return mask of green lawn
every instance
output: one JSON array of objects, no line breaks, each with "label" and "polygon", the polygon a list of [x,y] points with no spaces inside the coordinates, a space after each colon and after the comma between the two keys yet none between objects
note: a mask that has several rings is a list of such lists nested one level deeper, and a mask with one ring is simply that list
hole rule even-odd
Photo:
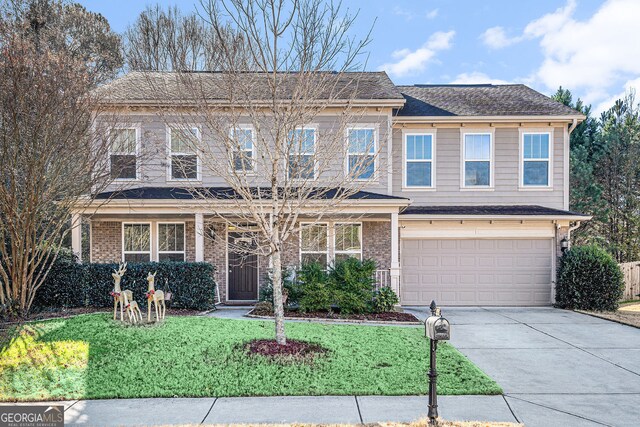
[{"label": "green lawn", "polygon": [[[316,342],[329,349],[329,353],[306,363],[277,362],[258,356],[249,356],[242,350],[242,343],[255,338],[272,338],[273,322],[230,320],[202,317],[170,317],[162,325],[142,327],[128,327],[112,321],[109,315],[97,314],[32,323],[14,330],[4,339],[0,348],[0,400],[18,400],[187,396],[346,395],[398,395],[427,394],[428,343],[419,327],[385,327],[299,323],[287,323],[287,334],[291,338]],[[438,391],[443,394],[501,394],[500,387],[449,344],[440,344],[438,353],[439,363]]]}]

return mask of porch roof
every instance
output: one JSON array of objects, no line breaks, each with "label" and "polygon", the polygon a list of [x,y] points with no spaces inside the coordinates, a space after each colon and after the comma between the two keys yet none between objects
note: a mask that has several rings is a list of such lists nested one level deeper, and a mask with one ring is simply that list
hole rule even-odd
[{"label": "porch roof", "polygon": [[[230,200],[241,200],[242,198],[233,188],[227,187],[140,187],[113,191],[103,192],[96,195],[94,199],[103,200],[197,200],[207,199]],[[346,195],[346,199],[351,200],[383,200],[403,202],[410,202],[407,198],[365,191],[360,190]],[[328,200],[341,198],[340,192],[345,190],[337,188],[319,188],[309,195],[314,199],[319,200]],[[270,197],[271,189],[264,187],[254,187],[250,189],[255,195],[255,199]]]},{"label": "porch roof", "polygon": [[412,206],[407,208],[401,212],[401,217],[416,217],[420,216],[429,217],[475,217],[479,216],[484,217],[555,217],[565,219],[572,219],[587,220],[591,217],[582,213],[535,205],[461,205],[455,206],[449,205],[439,206]]}]

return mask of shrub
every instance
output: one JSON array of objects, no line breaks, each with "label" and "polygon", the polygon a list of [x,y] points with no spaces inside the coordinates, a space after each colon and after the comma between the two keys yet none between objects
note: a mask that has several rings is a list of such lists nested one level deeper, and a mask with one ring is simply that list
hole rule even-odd
[{"label": "shrub", "polygon": [[272,316],[274,313],[274,308],[272,303],[268,301],[261,301],[256,304],[253,309],[251,313],[252,314],[260,316]]},{"label": "shrub", "polygon": [[[282,269],[283,288],[288,294],[286,306],[295,305],[298,303],[300,291],[294,278],[294,271],[287,268]],[[271,274],[265,274],[265,284],[260,288],[259,297],[259,301],[264,301],[273,302],[273,284]]]},{"label": "shrub", "polygon": [[340,309],[340,312],[346,314],[359,314],[369,312],[371,308],[375,281],[374,276],[376,268],[376,263],[372,260],[367,260],[361,261],[355,258],[348,258],[338,262],[331,268],[329,275],[331,283],[335,291],[336,302]]},{"label": "shrub", "polygon": [[564,253],[560,260],[557,277],[556,290],[556,305],[562,308],[602,311],[617,310],[619,300],[622,298],[624,288],[623,275],[618,265],[609,253],[597,246],[579,246]]},{"label": "shrub", "polygon": [[[213,278],[214,267],[209,263],[166,262],[152,263],[127,263],[127,270],[122,279],[121,288],[131,290],[135,299],[142,307],[146,307],[146,300],[144,296],[148,286],[146,278],[149,272],[157,272],[155,283],[156,289],[172,292],[172,299],[168,302],[172,307],[188,309],[203,310],[213,308],[216,284]],[[113,300],[110,293],[113,288],[113,279],[111,275],[118,266],[117,264],[78,264],[70,261],[68,255],[58,259],[40,290],[33,304],[37,307],[79,307],[83,306],[96,307],[113,307]]]},{"label": "shrub", "polygon": [[63,248],[59,252],[55,262],[52,264],[46,279],[37,291],[33,304],[34,307],[62,307],[69,308],[84,306],[84,294],[83,290],[84,278],[84,269],[82,265],[78,264],[76,255],[69,249]]},{"label": "shrub", "polygon": [[392,311],[394,307],[399,301],[397,296],[395,292],[389,287],[383,287],[375,292],[372,303],[372,308],[374,312],[379,313],[387,312]]},{"label": "shrub", "polygon": [[326,311],[330,311],[332,303],[334,302],[334,292],[329,282],[329,278],[323,266],[318,263],[310,263],[302,266],[297,275],[297,288],[299,291],[298,303],[300,312]]}]

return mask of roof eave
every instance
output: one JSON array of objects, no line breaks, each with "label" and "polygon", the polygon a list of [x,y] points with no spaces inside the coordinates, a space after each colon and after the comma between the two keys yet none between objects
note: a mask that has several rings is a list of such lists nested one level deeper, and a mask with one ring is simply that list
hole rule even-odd
[{"label": "roof eave", "polygon": [[393,116],[393,123],[462,123],[482,123],[486,122],[501,123],[505,123],[522,122],[526,123],[537,122],[565,122],[569,123],[575,120],[582,123],[587,117],[579,113],[578,115],[537,115],[497,116],[462,116],[458,115],[450,116]]},{"label": "roof eave", "polygon": [[[103,106],[122,107],[154,107],[158,108],[175,107],[198,107],[202,104],[188,101],[168,101],[146,100],[106,100],[98,103]],[[358,106],[400,108],[407,102],[403,97],[402,99],[365,99],[339,100],[328,103],[328,107]],[[244,103],[232,103],[222,100],[209,100],[206,105],[213,107],[245,107]],[[251,100],[252,106],[271,106],[274,104],[269,101]],[[320,100],[316,103],[321,105],[326,101]],[[282,102],[288,102],[289,100],[283,98]]]},{"label": "roof eave", "polygon": [[518,220],[516,221],[547,220],[586,221],[592,219],[592,216],[586,215],[565,215],[561,214],[555,215],[512,215],[486,214],[482,215],[478,214],[474,215],[452,214],[400,214],[400,220],[453,220],[457,221],[470,220]]}]

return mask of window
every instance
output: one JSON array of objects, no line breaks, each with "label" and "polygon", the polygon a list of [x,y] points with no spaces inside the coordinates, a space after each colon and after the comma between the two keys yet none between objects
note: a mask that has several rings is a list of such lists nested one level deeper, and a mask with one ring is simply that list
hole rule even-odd
[{"label": "window", "polygon": [[170,159],[169,163],[170,175],[171,180],[198,180],[198,157],[194,148],[199,138],[199,133],[197,128],[184,129],[178,128],[170,128]]},{"label": "window", "polygon": [[137,130],[132,128],[130,129],[113,129],[111,132],[110,169],[111,178],[119,180],[133,180],[137,179]]},{"label": "window", "polygon": [[181,262],[185,261],[185,227],[184,223],[158,223],[158,261],[177,261]]},{"label": "window", "polygon": [[375,130],[368,128],[360,129],[348,129],[348,176],[358,180],[366,180],[374,178],[375,170],[375,155],[376,151]]},{"label": "window", "polygon": [[550,185],[550,133],[523,133],[523,144],[522,151],[523,155],[522,172],[522,186],[533,186],[545,187]]},{"label": "window", "polygon": [[252,130],[247,128],[238,128],[233,130],[232,129],[231,137],[234,142],[231,163],[232,161],[232,168],[236,171],[253,172],[255,163],[254,154],[254,148]]},{"label": "window", "polygon": [[361,224],[357,223],[336,223],[334,227],[334,260],[337,261],[352,257],[361,259],[362,255],[362,245]]},{"label": "window", "polygon": [[315,179],[315,142],[316,136],[315,129],[297,129],[289,133],[290,152],[288,162],[288,173],[290,178],[297,179]]},{"label": "window", "polygon": [[488,134],[464,134],[464,187],[490,187],[492,181],[491,177],[492,149],[492,135]]},{"label": "window", "polygon": [[151,245],[150,224],[146,223],[123,223],[123,261],[128,262],[149,262],[151,259]]},{"label": "window", "polygon": [[433,187],[433,135],[429,134],[407,134],[405,137],[405,187]]},{"label": "window", "polygon": [[300,234],[300,258],[301,264],[305,264],[313,262],[317,262],[324,266],[326,266],[328,262],[328,224],[311,224],[307,225],[303,225]]}]

